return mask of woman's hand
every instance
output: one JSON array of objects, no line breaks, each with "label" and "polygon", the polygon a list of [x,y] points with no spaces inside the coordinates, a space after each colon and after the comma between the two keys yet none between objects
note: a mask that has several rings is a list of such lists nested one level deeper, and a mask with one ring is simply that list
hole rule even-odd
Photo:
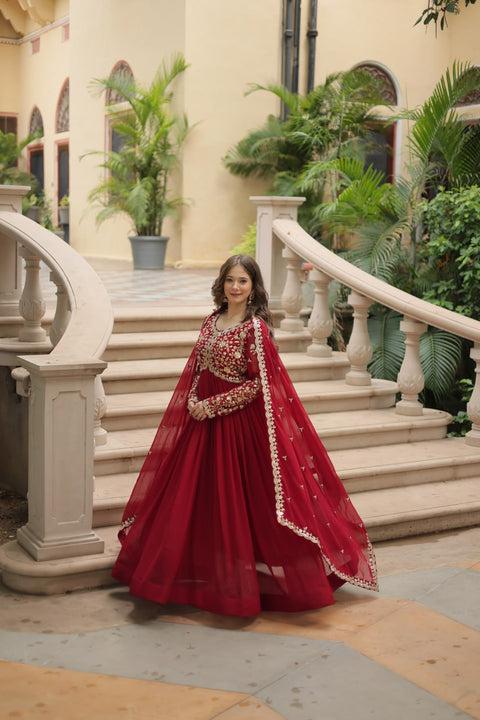
[{"label": "woman's hand", "polygon": [[188,410],[190,414],[195,420],[200,421],[207,419],[207,414],[203,406],[202,401],[197,402],[189,401],[188,406]]}]

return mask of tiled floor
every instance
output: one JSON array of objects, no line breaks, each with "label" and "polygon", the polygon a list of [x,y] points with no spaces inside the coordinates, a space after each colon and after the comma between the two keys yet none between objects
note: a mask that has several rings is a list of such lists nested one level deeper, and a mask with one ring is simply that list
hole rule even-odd
[{"label": "tiled floor", "polygon": [[[264,613],[250,620],[217,616],[185,606],[160,606],[132,597],[123,586],[50,597],[19,595],[0,586],[0,717],[6,719],[93,720],[327,720],[457,720],[480,717],[480,527],[455,532],[376,545],[381,591],[378,595],[348,586],[337,591],[335,606],[299,614]],[[172,303],[172,299],[187,304],[208,304],[215,271],[133,271],[128,263],[91,262],[107,286],[114,303]],[[48,279],[42,271],[48,297]]]},{"label": "tiled floor", "polygon": [[480,717],[480,627],[478,609],[480,593],[480,528],[376,545],[381,581],[380,595],[346,586],[337,592],[335,606],[298,614],[264,613],[250,620],[217,616],[185,606],[161,606],[132,597],[123,586],[50,597],[21,596],[0,586],[0,705],[2,718],[48,718],[52,720],[107,720],[121,718],[132,720],[338,720],[353,718],[360,720],[458,720]]},{"label": "tiled floor", "polygon": [[[134,270],[130,261],[97,259],[87,259],[103,282],[110,296],[113,305],[118,306],[137,304],[167,305],[173,302],[184,305],[210,304],[211,299],[211,287],[217,273],[215,269],[202,269],[188,270],[169,268],[162,270]],[[42,265],[40,275],[42,288],[46,301],[50,302],[54,300],[56,288],[49,280],[49,271],[46,266]]]}]

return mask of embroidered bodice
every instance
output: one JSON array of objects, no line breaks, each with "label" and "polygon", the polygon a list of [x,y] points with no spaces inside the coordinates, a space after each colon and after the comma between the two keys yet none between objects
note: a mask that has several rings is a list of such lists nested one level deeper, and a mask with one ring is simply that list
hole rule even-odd
[{"label": "embroidered bodice", "polygon": [[200,373],[207,369],[218,377],[237,386],[226,392],[202,400],[207,415],[212,418],[218,415],[224,415],[242,408],[256,398],[261,388],[256,357],[253,323],[249,320],[237,326],[223,330],[219,330],[216,323],[218,316],[215,312],[205,321],[195,347],[195,352],[197,364],[194,378],[189,395],[189,400],[198,401],[197,389]]}]

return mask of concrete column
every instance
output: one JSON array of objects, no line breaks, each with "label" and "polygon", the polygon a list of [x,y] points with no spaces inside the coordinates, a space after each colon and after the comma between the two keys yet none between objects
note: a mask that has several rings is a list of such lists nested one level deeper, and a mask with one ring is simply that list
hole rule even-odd
[{"label": "concrete column", "polygon": [[29,428],[29,469],[28,486],[29,518],[27,524],[17,532],[18,543],[37,561],[52,560],[104,552],[104,542],[92,531],[93,491],[93,467],[94,451],[93,432],[95,395],[94,388],[95,377],[106,367],[106,363],[92,359],[81,361],[44,355],[31,358],[24,356],[20,358],[24,371],[28,371],[30,377]]},{"label": "concrete column", "polygon": [[269,305],[273,310],[282,308],[281,297],[285,286],[286,274],[286,268],[282,257],[283,243],[272,233],[272,222],[278,218],[287,218],[297,221],[298,207],[305,201],[305,197],[261,196],[253,196],[249,198],[257,207],[257,230],[256,259],[261,269],[266,288],[270,299]]}]

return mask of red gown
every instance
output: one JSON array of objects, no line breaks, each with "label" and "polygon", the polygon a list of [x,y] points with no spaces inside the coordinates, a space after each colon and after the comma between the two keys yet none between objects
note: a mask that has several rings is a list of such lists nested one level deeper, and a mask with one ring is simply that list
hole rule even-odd
[{"label": "red gown", "polygon": [[[219,614],[247,616],[258,614],[261,610],[300,611],[334,604],[333,591],[346,581],[370,590],[378,590],[374,552],[364,527],[300,401],[264,323],[255,317],[236,327],[221,331],[216,328],[217,312],[205,319],[199,338],[178,383],[126,507],[119,537],[122,545],[112,576],[129,586],[132,594],[161,603],[173,602],[193,605]],[[203,400],[209,419],[196,422],[187,411],[188,398]]]}]

